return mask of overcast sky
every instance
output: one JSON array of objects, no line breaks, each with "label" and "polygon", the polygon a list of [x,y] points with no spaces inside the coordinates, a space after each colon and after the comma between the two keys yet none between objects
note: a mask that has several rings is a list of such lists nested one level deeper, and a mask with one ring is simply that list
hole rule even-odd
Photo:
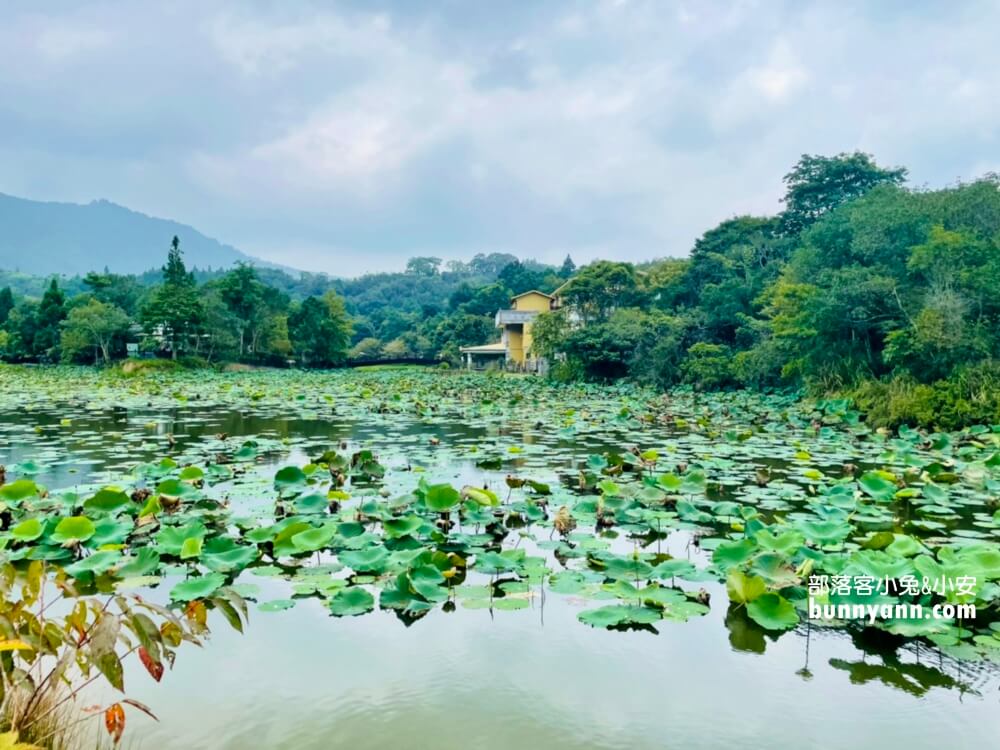
[{"label": "overcast sky", "polygon": [[143,212],[180,221],[267,260],[344,275],[400,267],[414,254],[466,259],[476,252],[504,251],[555,263],[570,253],[577,262],[603,257],[634,260],[686,255],[695,237],[724,217],[777,211],[783,176],[803,152],[871,151],[881,164],[908,166],[912,184],[938,186],[1000,168],[1000,3],[994,1],[744,2],[439,0],[435,2],[95,2],[3,0],[0,4],[0,192],[37,199],[85,202],[102,197]]}]

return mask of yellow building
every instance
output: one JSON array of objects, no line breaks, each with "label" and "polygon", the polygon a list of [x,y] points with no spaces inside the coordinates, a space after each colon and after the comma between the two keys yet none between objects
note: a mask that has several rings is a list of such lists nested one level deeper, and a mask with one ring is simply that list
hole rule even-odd
[{"label": "yellow building", "polygon": [[499,310],[496,315],[496,326],[501,329],[501,342],[482,346],[464,347],[460,349],[468,369],[481,369],[493,365],[501,366],[513,370],[536,372],[544,368],[544,361],[531,357],[532,327],[535,319],[540,313],[555,309],[557,299],[551,295],[535,290],[513,296],[510,309]]}]

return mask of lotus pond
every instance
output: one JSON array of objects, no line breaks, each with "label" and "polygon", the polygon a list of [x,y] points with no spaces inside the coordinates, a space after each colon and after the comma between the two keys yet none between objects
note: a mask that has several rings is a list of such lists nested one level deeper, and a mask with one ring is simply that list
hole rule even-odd
[{"label": "lotus pond", "polygon": [[[1000,511],[1000,426],[981,425],[948,435],[906,428],[892,434],[870,430],[847,403],[805,401],[792,394],[658,394],[631,387],[556,386],[535,378],[432,371],[161,373],[132,377],[86,369],[0,366],[0,464],[4,464],[0,557],[19,572],[38,560],[72,580],[83,597],[127,592],[221,624],[201,648],[182,646],[158,682],[148,663],[126,662],[122,681],[129,696],[153,708],[160,722],[130,712],[127,742],[151,748],[511,747],[827,748],[992,746],[1000,734]],[[817,575],[863,577],[894,582],[886,591],[817,593],[823,603],[975,604],[975,619],[878,618],[874,623],[809,619],[808,582]],[[897,584],[907,579],[975,579],[974,591],[907,590]],[[114,700],[115,688],[94,684],[94,701]],[[245,618],[226,602],[247,603]]]}]

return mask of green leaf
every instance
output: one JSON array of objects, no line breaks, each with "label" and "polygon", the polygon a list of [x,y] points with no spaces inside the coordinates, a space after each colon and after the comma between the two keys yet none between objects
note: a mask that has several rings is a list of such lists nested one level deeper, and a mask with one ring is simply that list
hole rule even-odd
[{"label": "green leaf", "polygon": [[291,542],[298,552],[311,552],[323,549],[328,546],[336,534],[336,529],[331,527],[321,527],[319,528],[312,528],[298,533],[291,537]]},{"label": "green leaf", "polygon": [[385,534],[388,538],[399,538],[413,534],[424,525],[424,520],[420,517],[414,514],[385,520],[383,523],[383,527]]},{"label": "green leaf", "polygon": [[374,546],[356,550],[349,550],[342,552],[339,556],[340,562],[359,573],[371,573],[380,574],[385,571],[389,557],[388,552],[382,546]]},{"label": "green leaf", "polygon": [[182,560],[186,560],[199,557],[202,551],[203,539],[200,537],[189,537],[183,541],[179,556]]},{"label": "green leaf", "polygon": [[260,554],[259,549],[255,546],[237,544],[234,540],[227,538],[212,538],[205,546],[202,552],[201,559],[202,563],[211,570],[218,572],[229,572],[235,570],[242,570],[257,560]]},{"label": "green leaf", "polygon": [[209,596],[219,589],[225,582],[225,576],[219,573],[212,573],[198,577],[194,577],[177,584],[170,592],[170,599],[177,601],[189,601],[197,599],[202,599]]},{"label": "green leaf", "polygon": [[858,479],[858,483],[864,492],[877,500],[887,501],[893,498],[897,490],[897,486],[880,472],[869,471],[864,474]]},{"label": "green leaf", "polygon": [[482,506],[496,506],[500,504],[499,497],[493,492],[489,490],[470,486],[463,487],[461,495],[473,501]]},{"label": "green leaf", "polygon": [[637,606],[612,605],[596,609],[580,612],[577,616],[580,621],[593,627],[604,628],[633,624],[651,624],[663,618],[660,611],[651,607]]},{"label": "green leaf", "polygon": [[107,550],[94,553],[73,564],[66,566],[64,570],[70,575],[78,579],[84,573],[100,574],[108,570],[121,560],[121,552],[117,550]]},{"label": "green leaf", "polygon": [[356,586],[351,586],[336,593],[329,601],[329,611],[335,616],[355,616],[364,614],[374,609],[374,597],[366,589]]},{"label": "green leaf", "polygon": [[309,523],[301,520],[297,521],[293,520],[289,524],[285,525],[275,536],[273,540],[273,550],[276,557],[299,554],[301,551],[292,541],[293,537],[300,533],[315,528]]},{"label": "green leaf", "polygon": [[104,488],[86,501],[83,506],[85,511],[89,512],[110,513],[114,513],[133,505],[133,503],[128,495],[124,492],[115,488]]},{"label": "green leaf", "polygon": [[19,523],[11,529],[11,535],[16,541],[28,542],[32,541],[40,537],[44,531],[43,523],[37,518],[29,518]]},{"label": "green leaf", "polygon": [[424,496],[424,501],[426,505],[430,510],[441,513],[447,512],[454,508],[461,500],[460,494],[455,488],[448,484],[439,484],[428,487]]},{"label": "green leaf", "polygon": [[766,584],[763,578],[745,575],[741,570],[731,569],[726,580],[726,587],[730,600],[739,604],[747,604],[756,600],[766,592]]},{"label": "green leaf", "polygon": [[605,566],[603,571],[607,577],[618,579],[633,580],[639,579],[644,580],[648,578],[652,575],[653,569],[651,565],[640,559],[634,558],[611,557],[604,560]]},{"label": "green leaf", "polygon": [[39,495],[39,488],[33,481],[26,479],[21,479],[10,483],[0,486],[0,499],[11,502],[16,502]]},{"label": "green leaf", "polygon": [[785,630],[795,627],[799,621],[799,616],[793,605],[783,597],[774,593],[765,593],[754,600],[747,605],[747,613],[754,621],[762,627],[769,630]]},{"label": "green leaf", "polygon": [[896,557],[910,557],[927,551],[926,547],[911,536],[899,534],[895,536],[894,541],[883,549],[886,553]]},{"label": "green leaf", "polygon": [[204,473],[202,469],[196,466],[187,466],[179,473],[179,479],[183,481],[196,481],[201,479],[204,477]]},{"label": "green leaf", "polygon": [[83,516],[74,516],[61,519],[50,538],[54,541],[63,544],[74,542],[83,542],[91,538],[94,534],[96,529],[94,524],[90,519]]},{"label": "green leaf", "polygon": [[125,562],[116,572],[117,576],[121,578],[129,578],[146,576],[159,568],[160,558],[156,551],[147,547],[142,547],[131,558],[125,558]]},{"label": "green leaf", "polygon": [[736,565],[740,565],[748,560],[754,555],[757,550],[756,545],[751,540],[745,539],[740,541],[726,542],[719,543],[713,552],[712,561],[725,570]]},{"label": "green leaf", "polygon": [[275,474],[274,481],[274,488],[282,495],[294,494],[305,486],[307,482],[307,476],[298,466],[289,466],[281,469]]}]

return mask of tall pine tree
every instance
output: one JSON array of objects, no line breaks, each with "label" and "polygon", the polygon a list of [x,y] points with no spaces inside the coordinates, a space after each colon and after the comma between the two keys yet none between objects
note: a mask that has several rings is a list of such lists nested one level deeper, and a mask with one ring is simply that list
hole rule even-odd
[{"label": "tall pine tree", "polygon": [[176,359],[179,353],[198,350],[198,343],[204,320],[204,309],[198,293],[193,273],[188,271],[184,263],[178,237],[174,236],[168,254],[167,263],[163,267],[163,284],[156,288],[143,311],[143,321],[148,332],[160,338],[170,349],[172,359]]},{"label": "tall pine tree", "polygon": [[59,324],[66,318],[65,297],[58,285],[57,279],[53,278],[43,297],[38,309],[37,324],[33,345],[35,355],[43,359],[58,360],[58,347],[61,333]]}]

